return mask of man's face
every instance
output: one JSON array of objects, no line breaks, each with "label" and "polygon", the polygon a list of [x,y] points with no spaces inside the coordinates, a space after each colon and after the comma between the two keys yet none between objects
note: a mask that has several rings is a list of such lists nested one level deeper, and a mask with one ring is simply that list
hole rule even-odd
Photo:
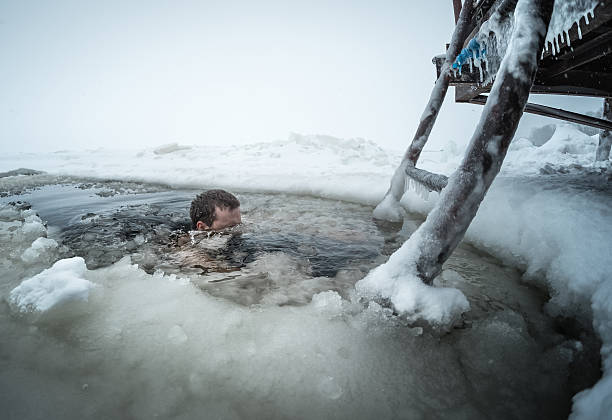
[{"label": "man's face", "polygon": [[230,227],[234,226],[241,223],[241,218],[240,207],[233,209],[227,207],[223,208],[215,207],[215,218],[210,229],[215,230],[219,230]]}]

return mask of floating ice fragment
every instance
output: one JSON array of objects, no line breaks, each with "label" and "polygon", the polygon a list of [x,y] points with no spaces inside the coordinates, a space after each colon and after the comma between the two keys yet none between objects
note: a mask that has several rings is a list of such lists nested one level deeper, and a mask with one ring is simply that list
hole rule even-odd
[{"label": "floating ice fragment", "polygon": [[21,256],[21,260],[26,263],[31,264],[39,260],[44,257],[48,256],[50,252],[58,247],[58,243],[54,240],[43,237],[38,237],[32,244],[29,248],[25,250]]},{"label": "floating ice fragment", "polygon": [[46,229],[42,221],[39,217],[35,215],[31,215],[26,217],[22,226],[22,231],[25,236],[29,238],[33,238],[41,236],[46,234]]},{"label": "floating ice fragment", "polygon": [[29,279],[25,280],[10,292],[9,302],[22,312],[31,311],[46,311],[59,304],[72,300],[88,300],[89,290],[96,285],[83,278],[87,270],[83,257],[74,257],[58,261],[51,267]]},{"label": "floating ice fragment", "polygon": [[331,315],[336,315],[341,313],[342,309],[342,298],[337,292],[333,291],[325,291],[313,295],[311,305],[319,311],[326,314]]}]

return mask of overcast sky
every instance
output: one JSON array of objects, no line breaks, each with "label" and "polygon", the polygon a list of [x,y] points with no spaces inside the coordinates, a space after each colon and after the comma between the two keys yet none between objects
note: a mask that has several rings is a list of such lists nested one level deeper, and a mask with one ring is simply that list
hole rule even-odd
[{"label": "overcast sky", "polygon": [[[187,144],[223,144],[286,139],[290,132],[367,138],[389,148],[404,149],[412,137],[436,76],[431,57],[443,52],[453,30],[452,0],[408,1],[266,1],[84,1],[64,1],[0,0],[0,145],[3,151],[45,151],[102,147],[141,148],[176,142]],[[460,145],[468,141],[481,109],[476,106],[453,103],[449,97],[432,138],[434,144],[453,139]],[[593,110],[600,102],[578,100],[565,107],[578,111]]]}]

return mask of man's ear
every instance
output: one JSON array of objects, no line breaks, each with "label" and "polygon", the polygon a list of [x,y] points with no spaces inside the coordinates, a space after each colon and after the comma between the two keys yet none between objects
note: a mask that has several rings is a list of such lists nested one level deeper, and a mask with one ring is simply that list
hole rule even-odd
[{"label": "man's ear", "polygon": [[203,222],[202,221],[198,221],[196,224],[196,230],[205,230],[209,229],[207,225]]}]

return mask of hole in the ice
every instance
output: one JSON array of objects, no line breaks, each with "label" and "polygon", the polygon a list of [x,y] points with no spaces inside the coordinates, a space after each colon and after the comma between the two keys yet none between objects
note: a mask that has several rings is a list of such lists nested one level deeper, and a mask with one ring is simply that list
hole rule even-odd
[{"label": "hole in the ice", "polygon": [[[521,272],[466,244],[458,246],[434,285],[458,287],[472,305],[458,329],[441,336],[392,312],[389,302],[348,299],[355,283],[397,249],[423,219],[410,215],[404,223],[373,222],[371,207],[309,197],[263,194],[238,194],[242,204],[244,225],[213,235],[190,235],[187,208],[196,191],[178,191],[144,185],[77,182],[24,188],[15,212],[0,213],[0,220],[8,235],[14,234],[28,203],[48,224],[48,235],[60,244],[52,259],[42,252],[32,267],[19,257],[35,238],[24,238],[22,243],[1,242],[2,257],[12,262],[0,266],[6,282],[3,293],[63,257],[82,256],[99,287],[88,299],[40,315],[35,321],[11,315],[6,305],[0,306],[8,366],[29,366],[24,372],[62,371],[61,378],[34,373],[24,382],[22,371],[11,373],[11,389],[31,389],[49,381],[48,392],[65,391],[71,386],[109,394],[99,398],[100,407],[115,407],[117,399],[148,401],[134,412],[146,414],[149,401],[161,401],[170,394],[184,413],[204,412],[194,401],[219,389],[213,400],[238,405],[252,400],[271,401],[273,413],[284,400],[295,406],[300,402],[284,391],[304,390],[310,410],[332,401],[343,409],[356,406],[366,419],[383,409],[392,417],[403,417],[409,410],[443,417],[455,415],[455,406],[465,407],[465,417],[567,417],[571,396],[598,379],[597,343],[591,343],[592,332],[575,335],[579,327],[557,322],[541,311],[546,296],[520,282]],[[185,278],[207,293],[202,294],[124,265],[111,265],[126,256],[148,273],[163,272]],[[152,389],[148,371],[177,383],[175,391]],[[258,417],[271,417],[265,408],[253,408]],[[375,403],[352,393],[361,388]],[[65,399],[69,408],[79,404],[78,399]],[[417,404],[423,399],[434,401],[423,408]],[[46,356],[29,356],[31,348]],[[129,371],[129,380],[116,380]],[[385,405],[390,394],[396,402]],[[1,203],[18,200],[9,196]],[[97,194],[102,189],[111,193]]]}]

